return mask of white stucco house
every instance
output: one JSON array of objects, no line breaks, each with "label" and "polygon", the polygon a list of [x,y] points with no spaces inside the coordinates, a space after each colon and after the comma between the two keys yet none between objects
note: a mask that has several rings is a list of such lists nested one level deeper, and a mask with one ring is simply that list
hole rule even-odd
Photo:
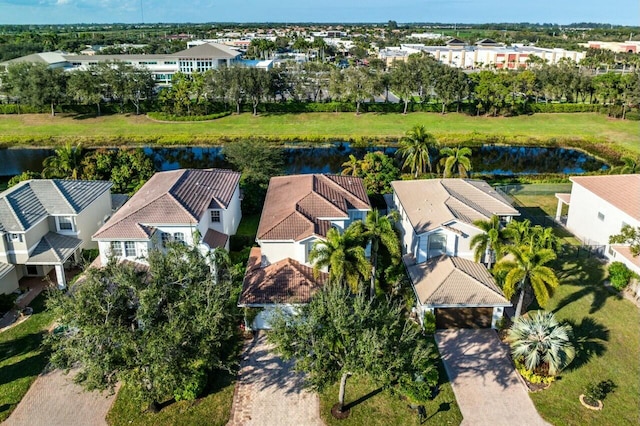
[{"label": "white stucco house", "polygon": [[371,206],[362,179],[349,176],[311,174],[274,177],[270,181],[256,237],[259,247],[254,248],[251,253],[239,302],[240,307],[258,308],[262,309],[251,326],[258,329],[269,328],[268,319],[274,308],[295,309],[296,305],[307,303],[311,296],[327,281],[327,274],[322,272],[315,278],[309,256],[314,243],[325,238],[329,229],[333,227],[342,231],[355,221],[364,219]]},{"label": "white stucco house", "polygon": [[98,244],[100,253],[99,262],[103,265],[112,257],[122,260],[144,263],[150,249],[162,249],[169,241],[179,241],[192,246],[197,246],[206,251],[218,247],[229,248],[229,236],[235,234],[241,218],[239,179],[241,173],[219,169],[183,169],[157,173],[136,192],[92,237]]},{"label": "white stucco house", "polygon": [[44,179],[23,181],[0,194],[0,293],[9,293],[17,289],[19,280],[23,277],[42,277],[48,275],[54,268],[58,287],[63,288],[67,285],[64,270],[69,264],[80,261],[80,250],[96,248],[96,243],[91,240],[91,236],[112,213],[111,183],[102,181]]},{"label": "white stucco house", "polygon": [[640,273],[640,256],[633,257],[627,245],[609,245],[609,239],[611,235],[618,234],[624,225],[635,227],[640,226],[640,174],[634,174],[621,175],[583,176],[569,178],[572,182],[571,194],[556,194],[558,205],[556,220],[560,219],[563,205],[568,205],[568,213],[566,227],[571,232],[586,245],[602,246],[604,255],[611,260],[621,261],[636,273]]},{"label": "white stucco house", "polygon": [[495,327],[497,320],[502,317],[504,308],[511,306],[485,266],[475,262],[470,240],[482,231],[473,225],[474,220],[488,220],[495,214],[506,224],[520,213],[484,181],[465,179],[432,179],[428,180],[392,181],[393,195],[388,201],[389,207],[398,211],[400,219],[397,225],[400,231],[403,257],[416,297],[416,312],[421,321],[426,311],[435,314],[437,328],[460,327]]}]

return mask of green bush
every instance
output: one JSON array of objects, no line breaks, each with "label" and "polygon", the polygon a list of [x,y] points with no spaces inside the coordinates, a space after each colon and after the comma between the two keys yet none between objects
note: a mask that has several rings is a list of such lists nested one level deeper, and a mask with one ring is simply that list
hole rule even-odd
[{"label": "green bush", "polygon": [[586,386],[584,392],[585,400],[589,405],[596,406],[598,401],[604,400],[608,393],[612,393],[616,386],[614,382],[610,380],[604,380],[597,383],[595,382],[589,382]]},{"label": "green bush", "polygon": [[184,384],[182,388],[178,390],[174,393],[174,397],[176,401],[186,400],[191,401],[195,400],[203,391],[206,385],[207,380],[207,376],[205,372],[201,369],[194,372],[187,383]]},{"label": "green bush", "polygon": [[621,262],[617,261],[611,263],[608,268],[610,283],[616,290],[621,291],[629,284],[629,282],[633,275],[633,272],[629,270],[625,264]]},{"label": "green bush", "polygon": [[424,330],[426,334],[434,334],[436,330],[436,321],[435,314],[432,312],[428,311],[424,313],[423,323],[424,325]]},{"label": "green bush", "polygon": [[229,247],[230,251],[234,252],[238,252],[243,250],[244,248],[253,246],[254,242],[253,238],[251,236],[241,235],[231,235],[229,242]]},{"label": "green bush", "polygon": [[515,360],[514,362],[517,370],[525,380],[533,384],[549,384],[555,381],[556,376],[545,376],[539,375],[530,370],[527,369],[524,364],[521,360]]},{"label": "green bush", "polygon": [[417,404],[426,402],[433,397],[433,391],[437,385],[438,381],[438,375],[437,370],[434,369],[429,371],[426,375],[416,375],[413,377],[407,377],[400,381],[400,392],[408,398],[413,403]]},{"label": "green bush", "polygon": [[538,113],[574,113],[595,112],[599,112],[601,105],[595,104],[586,104],[564,103],[538,103],[530,105],[531,112]]},{"label": "green bush", "polygon": [[223,112],[200,116],[179,116],[171,114],[160,112],[150,112],[146,115],[155,120],[164,121],[177,121],[181,122],[194,121],[206,121],[213,120],[231,115],[233,112],[227,111]]}]

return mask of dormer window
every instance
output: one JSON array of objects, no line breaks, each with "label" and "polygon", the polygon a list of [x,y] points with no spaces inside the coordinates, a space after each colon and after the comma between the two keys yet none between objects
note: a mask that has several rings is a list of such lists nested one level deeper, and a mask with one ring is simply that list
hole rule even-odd
[{"label": "dormer window", "polygon": [[72,217],[68,216],[58,216],[57,219],[58,230],[61,231],[73,231],[73,224]]},{"label": "dormer window", "polygon": [[211,222],[214,223],[220,223],[221,221],[221,214],[220,210],[212,210],[211,213]]}]

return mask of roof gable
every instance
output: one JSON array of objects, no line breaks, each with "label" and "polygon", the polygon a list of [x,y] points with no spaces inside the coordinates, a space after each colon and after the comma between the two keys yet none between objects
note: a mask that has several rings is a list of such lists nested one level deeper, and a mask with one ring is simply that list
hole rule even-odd
[{"label": "roof gable", "polygon": [[168,55],[169,56],[181,58],[203,58],[226,59],[232,59],[240,56],[240,52],[232,49],[225,45],[214,43],[203,43],[203,44]]}]

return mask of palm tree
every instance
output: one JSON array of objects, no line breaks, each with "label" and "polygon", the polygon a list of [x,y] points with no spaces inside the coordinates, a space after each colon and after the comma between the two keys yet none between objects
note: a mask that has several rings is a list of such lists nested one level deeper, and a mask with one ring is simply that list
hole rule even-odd
[{"label": "palm tree", "polygon": [[516,291],[520,291],[518,302],[516,307],[515,318],[518,318],[521,314],[525,292],[531,287],[539,305],[544,306],[548,300],[553,290],[560,284],[554,270],[545,265],[556,258],[555,251],[548,249],[535,250],[533,246],[528,245],[514,246],[509,245],[505,247],[505,251],[513,256],[513,260],[503,260],[497,263],[493,269],[497,272],[505,272],[503,290],[507,298],[511,299]]},{"label": "palm tree", "polygon": [[55,150],[55,155],[46,158],[43,162],[44,167],[42,173],[42,178],[64,178],[77,179],[81,176],[83,152],[81,143],[74,147],[69,142],[66,145]]},{"label": "palm tree", "polygon": [[424,126],[420,125],[416,125],[411,130],[407,131],[406,136],[402,138],[399,144],[398,152],[405,160],[403,164],[403,168],[409,168],[416,179],[420,173],[426,173],[427,169],[431,171],[431,160],[429,154],[429,148],[437,143],[432,134],[427,132]]},{"label": "palm tree", "polygon": [[360,175],[361,169],[361,161],[356,158],[353,154],[350,154],[348,161],[342,163],[343,169],[341,175],[347,175],[356,177]]},{"label": "palm tree", "polygon": [[395,211],[391,214],[382,216],[376,208],[368,213],[364,222],[359,221],[353,223],[353,229],[364,237],[366,243],[371,243],[371,265],[370,288],[370,298],[373,299],[375,295],[375,287],[377,263],[379,247],[381,242],[387,248],[394,264],[399,263],[400,253],[400,249],[399,240],[394,228],[393,224],[396,219]]},{"label": "palm tree", "polygon": [[505,233],[510,243],[514,245],[520,245],[529,243],[532,231],[531,223],[529,219],[526,219],[521,221],[513,220],[508,223],[505,228]]},{"label": "palm tree", "polygon": [[534,249],[548,249],[552,250],[557,253],[559,253],[561,246],[561,240],[555,233],[554,229],[551,227],[544,227],[537,225],[532,228],[532,236],[531,240],[533,245],[534,245]]},{"label": "palm tree", "polygon": [[362,280],[368,280],[371,272],[371,266],[366,258],[364,246],[362,248],[361,235],[351,226],[341,234],[336,228],[331,228],[327,233],[326,240],[320,240],[315,243],[310,253],[310,261],[313,265],[314,271],[317,274],[319,270],[328,267],[329,271],[329,279],[330,283],[348,284],[354,292],[359,291],[359,285]]},{"label": "palm tree", "polygon": [[439,161],[439,167],[442,167],[443,171],[443,177],[450,177],[454,172],[457,169],[459,176],[462,178],[468,177],[471,168],[471,162],[469,157],[472,153],[471,149],[467,147],[457,148],[446,147],[440,150],[441,157]]},{"label": "palm tree", "polygon": [[547,368],[550,375],[555,375],[569,364],[575,358],[575,350],[571,342],[573,331],[570,325],[561,325],[551,312],[539,311],[529,317],[523,317],[517,318],[508,333],[511,348],[514,359],[522,359],[527,370],[543,372]]},{"label": "palm tree", "polygon": [[503,229],[498,216],[494,215],[488,220],[477,220],[472,223],[484,232],[474,235],[470,241],[470,247],[474,248],[474,257],[476,262],[480,261],[483,256],[486,260],[488,268],[491,269],[492,263],[494,256],[499,260],[502,253],[502,247],[506,239],[506,235]]}]

